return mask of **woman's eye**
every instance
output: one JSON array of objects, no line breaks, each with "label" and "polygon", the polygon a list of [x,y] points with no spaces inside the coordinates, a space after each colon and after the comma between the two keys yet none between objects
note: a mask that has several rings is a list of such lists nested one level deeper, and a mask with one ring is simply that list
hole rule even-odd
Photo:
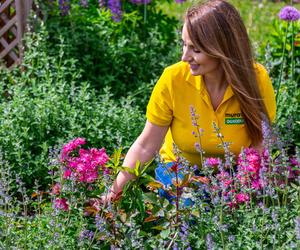
[{"label": "woman's eye", "polygon": [[196,53],[201,53],[201,51],[196,49],[194,49],[192,50]]}]

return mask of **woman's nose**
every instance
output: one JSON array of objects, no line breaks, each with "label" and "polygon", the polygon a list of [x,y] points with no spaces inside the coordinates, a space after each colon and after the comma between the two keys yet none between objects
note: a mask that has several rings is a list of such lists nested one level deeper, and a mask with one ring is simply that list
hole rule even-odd
[{"label": "woman's nose", "polygon": [[181,60],[187,62],[189,61],[190,57],[188,49],[184,48],[183,49]]}]

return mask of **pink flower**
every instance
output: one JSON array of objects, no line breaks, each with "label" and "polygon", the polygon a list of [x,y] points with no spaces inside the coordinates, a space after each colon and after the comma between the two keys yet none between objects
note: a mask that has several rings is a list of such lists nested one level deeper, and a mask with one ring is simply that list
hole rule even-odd
[{"label": "pink flower", "polygon": [[56,195],[60,194],[61,188],[61,187],[60,183],[56,183],[52,188],[52,194]]},{"label": "pink flower", "polygon": [[290,163],[294,166],[300,166],[300,165],[296,158],[291,157],[290,159]]},{"label": "pink flower", "polygon": [[207,163],[205,164],[212,167],[216,167],[220,165],[222,161],[221,160],[220,158],[216,158],[210,157],[211,158],[207,158],[205,163]]},{"label": "pink flower", "polygon": [[61,155],[61,161],[63,161],[68,158],[70,153],[80,146],[85,144],[86,142],[85,138],[74,138],[76,139],[72,140],[65,145],[63,147]]},{"label": "pink flower", "polygon": [[69,210],[69,206],[66,199],[64,198],[57,198],[55,201],[55,208],[62,210],[67,211]]},{"label": "pink flower", "polygon": [[240,193],[238,195],[237,193],[235,197],[237,202],[240,203],[245,203],[249,201],[250,199],[249,195],[248,194]]},{"label": "pink flower", "polygon": [[258,179],[256,179],[251,182],[251,186],[252,188],[257,190],[261,189],[261,181]]},{"label": "pink flower", "polygon": [[90,151],[90,152],[92,156],[93,161],[95,161],[97,165],[101,165],[102,166],[106,164],[109,158],[107,154],[106,153],[105,149],[103,148],[99,150],[94,148],[93,147]]},{"label": "pink flower", "polygon": [[228,173],[224,171],[223,171],[219,173],[216,177],[224,188],[228,188],[231,184],[233,181],[234,180],[230,177],[229,173]]},{"label": "pink flower", "polygon": [[77,155],[72,157],[73,151],[78,149],[78,147],[86,143],[85,138],[76,138],[70,142],[65,145],[62,150],[61,159],[66,167],[66,169],[63,176],[65,179],[73,176],[76,180],[80,182],[91,183],[95,181],[98,177],[99,169],[100,167],[104,170],[106,175],[110,172],[106,169],[105,165],[109,159],[104,148],[100,149],[93,148],[89,149],[85,149],[81,148],[77,151]]},{"label": "pink flower", "polygon": [[70,169],[66,169],[64,172],[63,177],[65,179],[69,179],[67,178],[71,177],[72,171]]},{"label": "pink flower", "polygon": [[258,151],[252,148],[248,148],[244,149],[243,153],[240,154],[238,158],[238,164],[241,166],[245,167],[247,171],[255,173],[258,173],[259,169],[261,165],[261,160]]}]

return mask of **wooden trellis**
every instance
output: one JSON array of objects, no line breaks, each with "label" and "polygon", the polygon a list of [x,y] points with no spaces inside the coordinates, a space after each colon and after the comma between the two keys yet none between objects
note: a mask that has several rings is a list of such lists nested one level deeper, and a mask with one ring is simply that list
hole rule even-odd
[{"label": "wooden trellis", "polygon": [[6,65],[8,68],[20,62],[22,58],[23,50],[22,37],[25,31],[27,18],[32,5],[33,0],[0,0],[0,57],[1,65]]}]

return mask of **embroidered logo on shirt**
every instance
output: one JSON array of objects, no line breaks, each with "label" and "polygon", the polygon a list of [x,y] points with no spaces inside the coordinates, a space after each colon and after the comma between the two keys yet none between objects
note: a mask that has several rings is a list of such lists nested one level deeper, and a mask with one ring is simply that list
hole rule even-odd
[{"label": "embroidered logo on shirt", "polygon": [[244,124],[244,119],[242,118],[242,114],[240,113],[226,113],[225,116],[225,124],[228,125],[237,125]]}]

